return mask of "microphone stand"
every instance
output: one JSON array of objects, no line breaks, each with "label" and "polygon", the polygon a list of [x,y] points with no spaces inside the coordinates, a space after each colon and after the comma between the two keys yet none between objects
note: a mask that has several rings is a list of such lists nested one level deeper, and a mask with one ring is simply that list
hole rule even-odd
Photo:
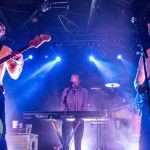
[{"label": "microphone stand", "polygon": [[[64,98],[64,101],[63,102],[65,106],[67,109],[65,109],[65,114],[66,114],[67,111],[69,111],[68,103],[67,103],[67,98],[70,90],[70,88],[68,89],[66,94]],[[66,139],[66,133],[65,132],[64,143],[63,143],[63,150],[66,150],[67,149],[67,139]],[[65,117],[63,118],[63,121],[66,124],[66,119],[67,118],[66,115],[64,115]],[[66,132],[66,131],[63,131]],[[66,129],[65,130],[66,130]]]},{"label": "microphone stand", "polygon": [[67,109],[68,110],[69,110],[68,103],[67,104],[67,99],[70,89],[70,87],[67,91],[65,98],[64,96],[64,101],[63,102],[65,105]]},{"label": "microphone stand", "polygon": [[143,57],[142,55],[144,70],[145,80],[144,85],[145,83],[146,95],[147,99],[145,100],[147,100],[148,108],[149,116],[150,114],[150,95],[149,91],[150,87],[149,85],[147,73],[146,62],[146,58],[148,58],[147,52],[144,50],[143,49],[143,44],[139,34],[140,30],[139,32],[138,26],[136,22],[137,22],[135,17],[134,20],[131,21],[135,26],[137,33],[138,42],[140,43],[142,54],[143,52]]}]

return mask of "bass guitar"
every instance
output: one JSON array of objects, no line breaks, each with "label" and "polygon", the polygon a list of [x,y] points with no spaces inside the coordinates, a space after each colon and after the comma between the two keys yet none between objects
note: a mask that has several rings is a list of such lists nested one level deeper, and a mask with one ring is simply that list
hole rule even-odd
[{"label": "bass guitar", "polygon": [[22,53],[32,48],[37,48],[41,45],[46,42],[49,42],[51,40],[51,36],[50,35],[42,34],[41,35],[36,37],[32,40],[25,46],[21,48],[15,52],[13,52],[1,59],[0,60],[0,64],[2,64],[6,61],[7,61],[11,58],[16,57],[14,56]]}]

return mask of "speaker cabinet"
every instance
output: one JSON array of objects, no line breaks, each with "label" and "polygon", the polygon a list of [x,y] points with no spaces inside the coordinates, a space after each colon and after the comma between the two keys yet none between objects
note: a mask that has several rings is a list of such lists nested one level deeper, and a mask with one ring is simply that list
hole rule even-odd
[{"label": "speaker cabinet", "polygon": [[36,134],[7,134],[6,137],[8,148],[8,150],[38,150],[38,135]]}]

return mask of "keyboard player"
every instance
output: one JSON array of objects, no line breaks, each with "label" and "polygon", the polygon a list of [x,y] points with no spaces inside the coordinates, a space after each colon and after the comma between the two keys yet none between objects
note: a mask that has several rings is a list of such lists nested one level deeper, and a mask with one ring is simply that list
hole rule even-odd
[{"label": "keyboard player", "polygon": [[[71,87],[65,88],[62,95],[61,101],[61,105],[62,111],[83,111],[87,110],[88,93],[87,89],[80,86],[80,78],[78,74],[74,74],[72,75],[71,76]],[[84,129],[84,123],[82,119],[77,118],[76,117],[74,121],[68,121],[64,119],[63,121],[62,128],[62,137],[64,142],[63,149],[64,150],[69,150],[70,141],[68,141],[70,138],[70,136],[73,128],[74,132],[75,130],[74,135],[74,140],[75,150],[81,150],[81,143],[83,135]]]}]

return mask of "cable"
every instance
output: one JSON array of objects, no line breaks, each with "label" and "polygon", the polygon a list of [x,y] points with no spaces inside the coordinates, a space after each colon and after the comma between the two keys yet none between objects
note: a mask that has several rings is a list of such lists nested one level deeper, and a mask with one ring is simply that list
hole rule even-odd
[{"label": "cable", "polygon": [[60,15],[58,15],[58,17],[62,25],[66,32],[67,31],[69,33],[71,33],[71,31],[69,31],[63,22]]}]

